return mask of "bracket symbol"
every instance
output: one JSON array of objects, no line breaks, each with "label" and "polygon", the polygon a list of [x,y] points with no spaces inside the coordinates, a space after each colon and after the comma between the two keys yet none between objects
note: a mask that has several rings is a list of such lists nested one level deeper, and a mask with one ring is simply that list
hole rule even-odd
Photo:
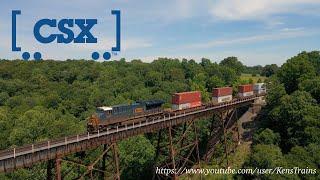
[{"label": "bracket symbol", "polygon": [[112,47],[112,51],[120,51],[121,47],[120,43],[121,41],[121,34],[120,30],[121,26],[120,20],[121,16],[120,10],[112,10],[111,13],[112,14],[116,16],[116,47]]},{"label": "bracket symbol", "polygon": [[[21,10],[13,10],[12,13],[12,51],[15,52],[19,52],[21,51],[21,47],[18,47],[17,44],[17,15],[21,15]],[[24,52],[23,54],[22,52],[22,57],[24,60],[28,60],[30,57],[30,53],[28,52]],[[41,60],[41,53],[39,52],[35,52],[34,55],[33,54],[35,60]]]},{"label": "bracket symbol", "polygon": [[17,47],[16,36],[16,21],[17,15],[20,15],[21,13],[21,11],[19,10],[13,10],[12,13],[12,51],[21,51],[21,47]]},{"label": "bracket symbol", "polygon": [[[111,14],[116,16],[116,46],[111,48],[111,53],[109,52],[105,52],[103,53],[103,57],[105,60],[109,60],[111,58],[111,54],[113,55],[117,55],[119,51],[120,53],[121,47],[121,15],[121,11],[119,10],[113,10],[112,9]],[[92,59],[94,60],[98,60],[100,55],[99,54],[98,52],[93,52],[92,55]]]}]

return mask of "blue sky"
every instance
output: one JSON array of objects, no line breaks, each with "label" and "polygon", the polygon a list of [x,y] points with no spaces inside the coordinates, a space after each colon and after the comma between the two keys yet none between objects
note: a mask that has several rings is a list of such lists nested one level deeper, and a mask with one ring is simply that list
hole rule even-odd
[{"label": "blue sky", "polygon": [[[109,13],[113,9],[120,9],[122,14],[121,20],[122,50],[117,56],[113,56],[112,59],[126,58],[127,60],[138,59],[149,62],[158,57],[173,57],[199,60],[203,57],[208,58],[214,61],[219,61],[228,56],[236,56],[246,65],[268,64],[275,63],[280,65],[287,59],[302,51],[319,50],[320,46],[320,0],[202,0],[168,0],[158,1],[138,0],[134,1],[124,0],[111,1],[107,0],[58,0],[54,1],[40,0],[11,0],[2,2],[0,8],[0,58],[13,59],[22,57],[20,52],[11,52],[11,11],[18,8],[23,12],[18,18],[18,43],[22,48],[22,52],[27,51],[32,52],[41,51],[44,59],[57,59],[61,60],[79,58],[90,59],[92,51],[104,52],[115,44],[115,28],[114,17]],[[58,44],[54,43],[44,45],[37,42],[32,33],[35,22],[43,18],[98,18],[98,24],[92,32],[98,39],[98,44]],[[46,28],[45,33],[53,31]]]}]

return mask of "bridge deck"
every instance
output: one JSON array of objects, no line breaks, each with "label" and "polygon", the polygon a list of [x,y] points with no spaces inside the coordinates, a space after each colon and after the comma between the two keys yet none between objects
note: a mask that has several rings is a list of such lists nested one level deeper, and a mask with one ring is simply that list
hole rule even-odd
[{"label": "bridge deck", "polygon": [[227,103],[216,105],[203,109],[196,110],[191,112],[186,112],[172,116],[167,116],[163,112],[162,116],[157,115],[155,116],[149,116],[147,120],[142,121],[139,123],[123,126],[118,126],[107,131],[101,132],[94,134],[82,134],[61,138],[56,140],[40,142],[35,144],[27,145],[21,147],[8,149],[0,152],[0,172],[10,172],[17,168],[28,167],[38,162],[44,161],[67,155],[73,153],[98,147],[100,145],[119,141],[123,139],[145,133],[152,132],[172,126],[180,124],[196,118],[207,116],[214,113],[216,111],[240,106],[244,106],[252,103],[262,95],[239,99]]}]

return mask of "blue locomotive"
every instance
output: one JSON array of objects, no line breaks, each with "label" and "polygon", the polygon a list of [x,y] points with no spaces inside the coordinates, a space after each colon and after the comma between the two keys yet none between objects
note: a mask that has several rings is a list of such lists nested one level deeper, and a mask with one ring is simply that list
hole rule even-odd
[{"label": "blue locomotive", "polygon": [[123,121],[129,119],[135,117],[135,118],[147,114],[156,113],[161,111],[161,107],[164,102],[163,100],[149,100],[147,101],[135,101],[134,103],[130,104],[124,104],[107,107],[105,106],[101,107],[97,107],[96,111],[88,120],[88,122],[87,127],[89,132],[95,132],[99,130],[103,131],[104,129],[105,131],[107,127],[111,127],[118,125],[124,125],[124,123],[127,123],[131,121]]}]

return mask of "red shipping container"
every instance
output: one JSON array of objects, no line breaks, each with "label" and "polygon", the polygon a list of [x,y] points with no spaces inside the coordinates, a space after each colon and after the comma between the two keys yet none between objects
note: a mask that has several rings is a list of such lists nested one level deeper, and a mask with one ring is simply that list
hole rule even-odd
[{"label": "red shipping container", "polygon": [[198,102],[191,102],[190,104],[190,108],[201,106],[201,101],[196,101]]},{"label": "red shipping container", "polygon": [[194,91],[190,92],[186,92],[176,93],[172,95],[172,104],[182,104],[194,102],[201,102],[201,92],[199,91]]},{"label": "red shipping container", "polygon": [[214,88],[213,91],[213,97],[218,97],[232,95],[232,91],[233,91],[232,87],[222,87],[220,88]]},{"label": "red shipping container", "polygon": [[253,85],[252,84],[248,84],[246,85],[239,85],[238,89],[239,91],[239,93],[244,93],[253,91]]}]

